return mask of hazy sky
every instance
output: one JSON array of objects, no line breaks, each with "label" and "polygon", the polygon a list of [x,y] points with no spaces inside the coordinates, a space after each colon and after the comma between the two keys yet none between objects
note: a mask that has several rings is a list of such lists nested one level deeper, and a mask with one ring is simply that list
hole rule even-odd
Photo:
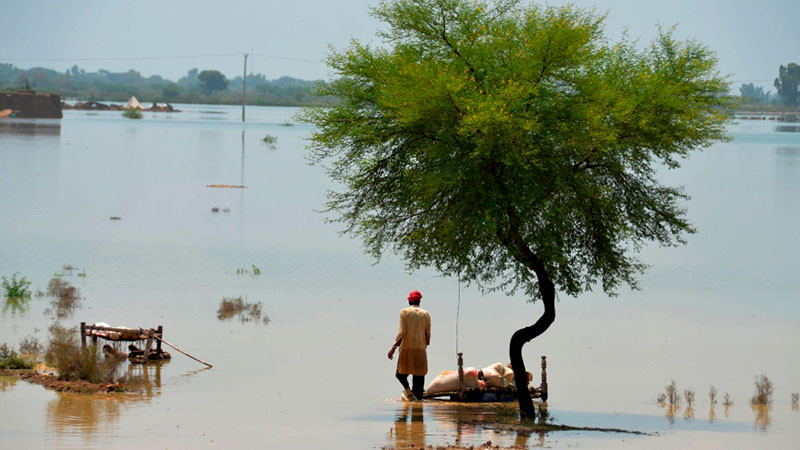
[{"label": "hazy sky", "polygon": [[[72,1],[0,0],[0,62],[9,62],[24,68],[40,66],[63,70],[74,64],[91,71],[103,68],[113,71],[138,70],[145,76],[156,74],[175,80],[194,67],[219,69],[229,77],[242,74],[242,53],[255,52],[250,70],[274,78],[286,75],[307,79],[329,79],[330,73],[322,62],[330,45],[341,49],[353,38],[363,41],[375,40],[374,33],[381,25],[368,15],[368,7],[378,2],[368,0],[204,1],[192,0],[132,1],[94,0]],[[770,89],[780,64],[800,61],[800,0],[772,0],[768,2],[749,0],[576,0],[571,2],[551,0],[552,5],[570,3],[608,13],[606,34],[614,41],[626,26],[631,37],[647,42],[655,35],[657,23],[667,27],[677,24],[678,37],[699,39],[718,53],[722,73],[730,74],[735,86],[749,80]],[[294,61],[281,58],[294,58],[306,61]]]}]

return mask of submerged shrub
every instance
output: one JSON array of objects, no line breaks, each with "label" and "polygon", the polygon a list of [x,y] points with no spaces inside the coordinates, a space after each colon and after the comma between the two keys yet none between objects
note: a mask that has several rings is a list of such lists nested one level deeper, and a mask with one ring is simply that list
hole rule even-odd
[{"label": "submerged shrub", "polygon": [[2,278],[2,286],[5,291],[5,296],[9,298],[26,298],[31,296],[31,293],[29,289],[31,282],[24,277],[17,278],[18,273],[14,273],[9,280],[4,275]]},{"label": "submerged shrub", "polygon": [[709,394],[710,404],[712,408],[717,404],[717,396],[718,392],[716,388],[712,385],[709,390]]},{"label": "submerged shrub", "polygon": [[751,405],[772,405],[772,398],[774,390],[774,386],[770,379],[765,375],[756,376],[755,385],[755,393],[751,400]]},{"label": "submerged shrub", "polygon": [[671,383],[665,387],[665,392],[666,398],[670,405],[678,405],[680,402],[680,398],[675,380],[671,380]]},{"label": "submerged shrub", "polygon": [[730,397],[729,393],[726,392],[724,396],[723,402],[723,406],[724,406],[727,408],[731,407],[734,404]]},{"label": "submerged shrub", "polygon": [[131,119],[141,119],[143,116],[142,112],[135,108],[126,108],[124,112],[122,113],[123,117],[125,117]]},{"label": "submerged shrub", "polygon": [[695,391],[692,389],[686,389],[684,392],[684,397],[686,401],[688,407],[692,407],[694,403],[695,395]]},{"label": "submerged shrub", "polygon": [[100,349],[96,344],[89,345],[84,348],[79,344],[77,327],[68,328],[56,323],[49,328],[50,338],[45,355],[46,361],[57,369],[59,378],[65,380],[82,380],[94,383],[115,383],[117,370],[120,362],[112,358],[104,358]]},{"label": "submerged shrub", "polygon": [[44,347],[35,337],[31,336],[27,336],[21,341],[19,345],[19,349],[20,353],[26,354],[33,356],[42,355],[44,352]]},{"label": "submerged shrub", "polygon": [[219,320],[227,320],[237,316],[242,323],[261,320],[266,326],[270,321],[269,317],[262,314],[262,303],[249,303],[244,301],[241,296],[236,298],[223,298],[217,312],[217,316]]},{"label": "submerged shrub", "polygon": [[51,307],[45,310],[46,315],[54,314],[57,319],[62,319],[70,316],[76,309],[80,307],[80,298],[78,289],[68,283],[60,278],[56,277],[51,279],[48,286],[47,295],[54,298],[51,301]]}]

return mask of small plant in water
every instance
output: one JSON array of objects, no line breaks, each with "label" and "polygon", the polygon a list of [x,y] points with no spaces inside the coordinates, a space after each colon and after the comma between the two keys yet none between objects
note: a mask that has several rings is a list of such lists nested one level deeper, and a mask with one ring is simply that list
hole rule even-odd
[{"label": "small plant in water", "polygon": [[126,108],[124,112],[122,113],[123,117],[125,117],[131,119],[140,119],[144,116],[143,115],[138,109],[134,108]]},{"label": "small plant in water", "polygon": [[755,393],[751,400],[751,405],[772,405],[772,398],[774,390],[774,385],[768,377],[762,374],[762,375],[756,377],[755,384]]},{"label": "small plant in water", "polygon": [[234,298],[223,298],[217,312],[217,316],[219,320],[227,320],[237,316],[242,323],[253,321],[262,321],[266,326],[270,321],[269,317],[262,314],[262,303],[249,303],[244,301],[241,296]]},{"label": "small plant in water", "polygon": [[684,397],[686,401],[686,403],[688,407],[692,407],[694,403],[695,395],[695,391],[692,389],[686,389],[684,392]]},{"label": "small plant in water", "polygon": [[25,354],[33,358],[44,354],[44,347],[35,337],[31,336],[27,336],[21,341],[19,345],[19,349],[20,353]]},{"label": "small plant in water", "polygon": [[14,273],[9,280],[3,276],[1,284],[5,291],[5,296],[9,298],[26,298],[31,296],[31,293],[29,289],[31,282],[24,277],[17,278],[18,273]]},{"label": "small plant in water", "polygon": [[674,380],[671,380],[671,383],[665,387],[665,392],[666,398],[670,405],[678,405],[680,402],[680,398],[677,386]]},{"label": "small plant in water", "polygon": [[492,409],[495,415],[499,419],[514,419],[518,418],[519,414],[518,408],[502,403],[494,406]]},{"label": "small plant in water", "polygon": [[267,145],[269,149],[273,150],[277,147],[275,145],[277,142],[277,137],[267,134],[263,139],[262,137],[262,142]]},{"label": "small plant in water", "polygon": [[716,388],[712,385],[709,390],[709,394],[710,404],[712,408],[717,404],[717,396],[718,392]]},{"label": "small plant in water", "polygon": [[251,274],[255,276],[261,274],[261,270],[253,264],[251,264],[252,269],[251,273],[250,269],[244,268],[237,268],[236,273],[241,275],[246,274],[248,274],[253,273]]},{"label": "small plant in water", "polygon": [[726,408],[730,408],[734,404],[731,398],[730,397],[729,393],[726,392],[724,395],[723,402],[723,406]]},{"label": "small plant in water", "polygon": [[286,127],[291,127],[295,125],[294,123],[287,120],[281,123],[281,126]]},{"label": "small plant in water", "polygon": [[791,399],[792,407],[793,411],[798,411],[799,408],[800,410],[800,393],[792,393],[791,395]]},{"label": "small plant in water", "polygon": [[70,285],[70,283],[65,281],[60,278],[52,278],[48,286],[47,295],[54,298],[51,301],[51,307],[45,310],[45,315],[50,315],[55,314],[56,318],[60,319],[68,317],[80,306],[80,298],[78,289]]}]

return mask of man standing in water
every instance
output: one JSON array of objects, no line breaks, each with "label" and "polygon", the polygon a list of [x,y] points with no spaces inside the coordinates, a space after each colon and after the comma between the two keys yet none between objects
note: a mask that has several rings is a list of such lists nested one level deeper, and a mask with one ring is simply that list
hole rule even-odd
[{"label": "man standing in water", "polygon": [[[424,386],[424,376],[428,373],[426,348],[430,343],[430,333],[431,325],[429,313],[419,307],[422,296],[419,291],[415,290],[408,295],[409,307],[401,311],[400,316],[399,331],[393,345],[388,354],[389,360],[393,359],[395,349],[400,348],[396,374],[396,377],[404,388],[403,399],[407,401],[417,401],[422,399]],[[409,387],[408,375],[413,375],[413,390]]]}]

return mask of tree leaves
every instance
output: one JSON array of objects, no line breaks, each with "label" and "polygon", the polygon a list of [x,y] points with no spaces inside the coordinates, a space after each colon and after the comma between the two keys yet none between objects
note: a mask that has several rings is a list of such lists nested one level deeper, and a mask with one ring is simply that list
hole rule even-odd
[{"label": "tree leaves", "polygon": [[574,296],[598,283],[610,294],[621,282],[635,286],[635,275],[645,268],[634,255],[646,241],[676,246],[691,229],[679,204],[686,197],[682,190],[660,185],[654,174],[658,164],[675,167],[690,151],[724,138],[725,108],[732,104],[724,79],[716,72],[716,57],[698,42],[676,42],[670,32],[662,32],[649,50],[641,51],[625,40],[612,45],[603,37],[602,16],[572,7],[520,6],[514,1],[487,3],[450,0],[399,0],[381,4],[372,12],[388,25],[383,47],[371,48],[355,42],[346,50],[332,53],[328,62],[340,76],[322,92],[342,99],[333,107],[307,109],[304,120],[317,126],[310,142],[310,161],[324,164],[343,190],[331,194],[327,205],[348,232],[363,238],[367,251],[377,257],[388,249],[402,254],[411,269],[430,265],[446,275],[458,275],[487,289],[521,289],[538,296],[538,283],[522,253],[533,252],[561,290]]}]

